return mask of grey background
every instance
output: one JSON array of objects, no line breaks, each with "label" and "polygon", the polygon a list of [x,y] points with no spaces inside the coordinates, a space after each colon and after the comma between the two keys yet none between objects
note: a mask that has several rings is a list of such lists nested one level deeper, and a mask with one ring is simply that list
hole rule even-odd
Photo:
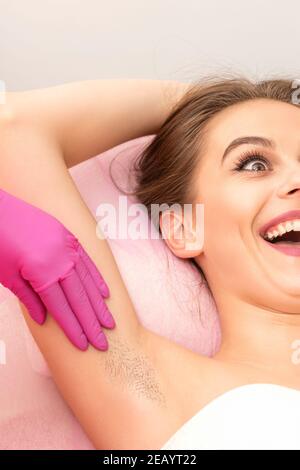
[{"label": "grey background", "polygon": [[76,80],[103,78],[142,78],[175,79],[190,81],[208,73],[242,73],[259,78],[266,75],[291,74],[300,78],[299,33],[300,2],[296,0],[281,2],[274,0],[206,0],[106,0],[0,0],[0,79],[5,81],[7,89],[13,91],[43,87]]}]

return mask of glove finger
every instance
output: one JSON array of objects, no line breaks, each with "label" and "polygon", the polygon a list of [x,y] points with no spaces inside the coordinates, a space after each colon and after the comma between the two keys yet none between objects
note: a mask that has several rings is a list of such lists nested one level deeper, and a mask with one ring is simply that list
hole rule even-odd
[{"label": "glove finger", "polygon": [[33,320],[37,322],[37,323],[41,325],[45,322],[47,313],[44,305],[36,292],[34,291],[29,282],[24,279],[19,275],[15,282],[13,291],[20,301],[24,304]]},{"label": "glove finger", "polygon": [[81,325],[90,343],[96,348],[102,350],[106,350],[108,346],[106,338],[102,330],[98,319],[94,311],[84,287],[74,267],[67,275],[65,278],[59,281],[67,299],[73,311]]},{"label": "glove finger", "polygon": [[66,298],[63,290],[59,283],[55,283],[39,292],[40,297],[53,317],[65,333],[74,346],[75,346],[82,350],[86,350],[88,346],[88,341],[76,317],[72,311],[67,299]]},{"label": "glove finger", "polygon": [[91,303],[102,326],[106,328],[114,328],[115,324],[113,317],[103,299],[99,293],[95,283],[89,271],[86,267],[85,263],[80,259],[79,259],[75,266],[75,269],[85,289]]},{"label": "glove finger", "polygon": [[97,287],[100,291],[103,297],[105,298],[109,297],[110,293],[108,285],[107,285],[95,264],[81,245],[79,245],[78,249],[81,257],[86,266],[90,273]]}]

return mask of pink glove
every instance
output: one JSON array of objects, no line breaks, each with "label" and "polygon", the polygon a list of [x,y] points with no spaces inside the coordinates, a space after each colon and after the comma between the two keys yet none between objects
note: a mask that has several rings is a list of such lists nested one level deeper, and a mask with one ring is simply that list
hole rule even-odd
[{"label": "pink glove", "polygon": [[39,324],[43,324],[46,318],[46,310],[50,312],[73,344],[81,350],[87,349],[88,341],[97,349],[106,350],[108,346],[106,338],[102,330],[101,325],[106,328],[113,328],[116,324],[103,299],[109,296],[109,289],[93,262],[74,235],[61,224],[59,220],[42,210],[0,189],[0,282],[14,293],[27,308],[32,318]]}]

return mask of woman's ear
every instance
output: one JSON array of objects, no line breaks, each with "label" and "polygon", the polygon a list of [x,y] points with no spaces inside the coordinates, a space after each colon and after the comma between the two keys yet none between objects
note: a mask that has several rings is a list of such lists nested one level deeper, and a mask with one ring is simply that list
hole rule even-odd
[{"label": "woman's ear", "polygon": [[199,238],[199,228],[195,231],[192,218],[192,214],[188,215],[182,216],[182,211],[176,211],[169,209],[160,214],[160,226],[163,238],[172,252],[177,256],[183,258],[194,258],[203,252],[203,244]]}]

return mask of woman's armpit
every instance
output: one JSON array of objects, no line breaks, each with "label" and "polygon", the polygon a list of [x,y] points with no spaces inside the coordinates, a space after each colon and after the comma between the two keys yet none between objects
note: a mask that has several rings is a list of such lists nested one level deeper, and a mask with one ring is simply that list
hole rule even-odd
[{"label": "woman's armpit", "polygon": [[34,323],[22,304],[25,318],[48,364],[58,388],[97,449],[107,449],[159,448],[180,425],[176,411],[176,405],[173,395],[166,385],[168,377],[163,376],[151,353],[151,341],[146,346],[143,340],[148,331],[142,332],[140,339],[131,343],[123,336],[121,331],[107,330],[109,348],[106,352],[99,351],[91,346],[84,352],[78,350],[65,338],[63,333],[49,314],[47,321],[42,327]]},{"label": "woman's armpit", "polygon": [[105,375],[110,382],[121,386],[126,386],[130,388],[132,392],[140,397],[148,399],[163,407],[166,407],[166,397],[162,389],[162,385],[160,381],[158,373],[150,359],[142,349],[138,350],[130,345],[119,335],[116,337],[111,336],[110,341],[109,353],[105,357],[104,365],[105,371]]}]

